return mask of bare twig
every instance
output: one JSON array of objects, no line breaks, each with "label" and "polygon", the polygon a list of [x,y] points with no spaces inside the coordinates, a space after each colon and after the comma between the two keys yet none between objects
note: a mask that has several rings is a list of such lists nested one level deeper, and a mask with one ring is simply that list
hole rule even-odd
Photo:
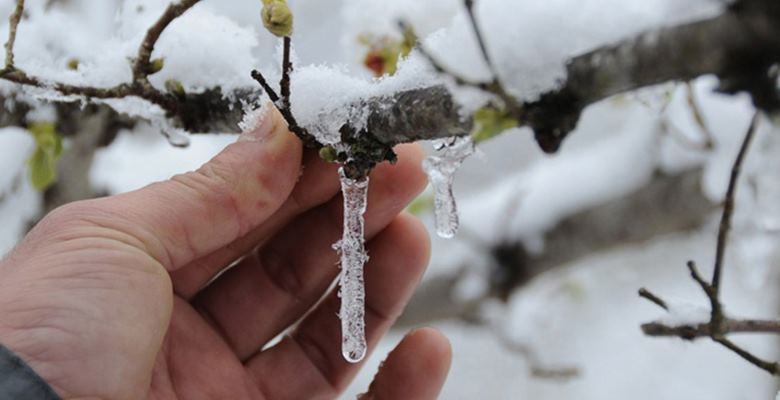
[{"label": "bare twig", "polygon": [[291,108],[291,75],[294,69],[291,59],[291,38],[287,36],[283,38],[283,51],[282,74],[280,85],[282,107],[287,108]]},{"label": "bare twig", "polygon": [[686,95],[686,99],[690,110],[696,123],[701,131],[701,132],[704,137],[704,143],[703,145],[704,149],[709,150],[713,148],[715,144],[714,137],[706,121],[696,96],[694,88],[690,81],[685,83]]},{"label": "bare twig", "polygon": [[718,298],[722,273],[722,267],[727,245],[728,235],[731,225],[731,220],[733,212],[738,181],[742,165],[755,133],[760,116],[760,112],[756,112],[752,119],[736,159],[731,170],[729,182],[724,204],[724,208],[720,224],[718,235],[715,262],[711,286],[714,292],[714,296]]},{"label": "bare twig", "polygon": [[142,42],[133,65],[133,78],[134,82],[138,83],[146,81],[150,72],[150,61],[155,45],[164,31],[175,19],[179,17],[201,0],[180,0],[179,2],[170,4],[158,20],[147,32],[145,37]]},{"label": "bare twig", "polygon": [[640,288],[638,292],[639,296],[648,300],[655,304],[661,308],[667,311],[669,310],[668,306],[665,301],[645,288]]},{"label": "bare twig", "polygon": [[282,74],[279,85],[280,87],[280,95],[273,89],[260,71],[256,70],[252,71],[251,75],[261,86],[276,105],[288,124],[288,129],[301,139],[307,147],[314,148],[320,148],[322,144],[319,144],[314,136],[310,134],[307,130],[299,125],[292,111],[291,100],[291,78],[294,68],[291,57],[292,45],[290,36],[284,36],[283,41]]},{"label": "bare twig", "polygon": [[487,48],[486,41],[476,17],[474,9],[474,0],[464,0],[464,4],[467,11],[468,16],[483,57],[493,76],[493,81],[498,83],[498,75]]},{"label": "bare twig", "polygon": [[[741,169],[755,134],[761,113],[757,111],[752,118],[735,161],[732,167],[717,238],[715,263],[711,283],[705,280],[692,260],[687,263],[691,278],[701,287],[711,304],[711,312],[710,321],[706,323],[671,326],[660,323],[651,323],[642,325],[643,332],[650,336],[674,336],[687,340],[693,340],[700,337],[706,337],[730,350],[752,364],[774,375],[780,374],[778,363],[764,360],[730,341],[725,335],[736,333],[771,333],[780,334],[780,321],[758,320],[738,320],[729,318],[725,315],[720,298],[720,288],[723,266],[732,216],[734,211],[736,191]],[[641,289],[639,295],[668,310],[665,301],[645,289]]]},{"label": "bare twig", "polygon": [[770,362],[754,355],[748,351],[735,344],[725,337],[719,336],[714,336],[713,340],[735,353],[750,363],[764,370],[772,375],[778,375],[778,362]]},{"label": "bare twig", "polygon": [[279,96],[276,92],[270,85],[262,74],[262,73],[257,70],[253,70],[251,74],[252,78],[256,80],[267,94],[272,102],[276,103],[280,100]]},{"label": "bare twig", "polygon": [[[687,340],[692,340],[698,338],[704,338],[716,335],[712,328],[712,324],[708,322],[707,323],[673,326],[656,322],[642,324],[642,330],[646,335],[658,337],[663,336],[672,336],[681,337]],[[734,334],[780,334],[780,321],[772,320],[760,320],[736,319],[726,318],[723,322],[721,331],[721,335]]]},{"label": "bare twig", "polygon": [[6,54],[5,70],[9,71],[14,69],[14,49],[18,27],[24,11],[25,4],[24,0],[17,0],[15,8],[9,19],[9,37],[5,46]]}]

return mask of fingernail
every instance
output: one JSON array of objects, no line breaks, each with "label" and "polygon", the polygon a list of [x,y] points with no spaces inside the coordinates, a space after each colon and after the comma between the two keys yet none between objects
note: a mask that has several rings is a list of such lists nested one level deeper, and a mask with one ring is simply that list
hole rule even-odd
[{"label": "fingernail", "polygon": [[242,123],[244,130],[238,140],[241,141],[264,141],[275,131],[276,111],[274,107],[270,102],[264,106],[251,112],[247,115]]}]

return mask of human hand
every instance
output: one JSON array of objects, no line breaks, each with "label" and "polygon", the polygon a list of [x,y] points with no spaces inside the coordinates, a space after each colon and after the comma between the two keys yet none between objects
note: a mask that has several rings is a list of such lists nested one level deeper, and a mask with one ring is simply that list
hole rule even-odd
[{"label": "human hand", "polygon": [[[338,273],[337,256],[331,247],[341,233],[341,200],[335,166],[322,162],[315,154],[306,154],[274,108],[258,126],[197,171],[126,194],[70,204],[46,216],[0,265],[0,342],[20,356],[64,398],[137,399],[330,399],[342,392],[361,366],[346,363],[341,356],[340,324],[337,315],[339,300],[332,290],[320,304],[316,304]],[[400,162],[395,166],[380,166],[372,173],[366,231],[371,260],[366,267],[366,334],[372,348],[400,314],[428,262],[429,240],[423,225],[401,211],[426,184],[420,169],[421,150],[413,146],[400,146]],[[393,351],[377,375],[366,397],[374,399],[435,399],[446,377],[451,355],[448,340],[434,330],[421,329],[407,336]],[[303,318],[278,344],[264,348],[272,339]],[[243,257],[235,267],[219,275],[226,266]]]}]

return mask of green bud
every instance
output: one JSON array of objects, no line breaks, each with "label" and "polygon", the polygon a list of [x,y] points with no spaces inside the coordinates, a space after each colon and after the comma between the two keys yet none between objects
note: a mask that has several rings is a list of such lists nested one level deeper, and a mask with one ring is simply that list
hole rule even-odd
[{"label": "green bud", "polygon": [[164,85],[166,90],[170,93],[180,97],[185,97],[186,93],[182,83],[178,80],[174,79],[170,79],[165,81]]},{"label": "green bud", "polygon": [[67,68],[70,70],[78,70],[80,64],[79,60],[75,58],[72,58],[67,61]]},{"label": "green bud", "polygon": [[286,37],[291,35],[293,30],[293,15],[286,1],[287,0],[263,0],[263,8],[261,14],[263,23],[266,29],[276,36],[279,37]]},{"label": "green bud", "polygon": [[155,74],[161,71],[164,67],[164,59],[162,58],[159,58],[151,60],[147,71],[149,75]]},{"label": "green bud", "polygon": [[336,149],[330,146],[324,146],[319,150],[319,154],[320,158],[327,162],[332,163],[336,162],[338,158],[338,153]]}]

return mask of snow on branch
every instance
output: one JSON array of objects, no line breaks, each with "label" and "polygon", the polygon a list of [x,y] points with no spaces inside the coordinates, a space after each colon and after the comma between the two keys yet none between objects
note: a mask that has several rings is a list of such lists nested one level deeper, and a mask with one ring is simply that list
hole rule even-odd
[{"label": "snow on branch", "polygon": [[[721,15],[714,18],[656,30],[610,45],[599,48],[570,60],[567,66],[567,78],[557,89],[544,93],[536,101],[507,103],[508,113],[522,126],[531,126],[541,147],[548,152],[557,150],[569,132],[575,128],[581,113],[587,106],[610,96],[670,81],[687,81],[702,75],[715,74],[721,78],[721,89],[730,93],[746,91],[751,94],[757,106],[766,111],[777,111],[780,107],[776,86],[771,84],[768,72],[772,65],[780,62],[780,11],[772,0],[743,0],[732,5]],[[199,94],[163,92],[148,84],[148,68],[154,44],[168,24],[196,4],[198,0],[183,0],[170,6],[159,20],[149,30],[133,65],[134,81],[107,88],[86,87],[53,82],[31,76],[11,65],[0,71],[0,78],[25,85],[52,89],[60,94],[91,99],[110,99],[138,97],[160,106],[175,124],[192,133],[236,132],[243,113],[243,105],[250,104],[260,98],[260,90],[249,88],[228,93],[216,87]],[[399,91],[391,96],[361,99],[359,105],[370,109],[369,125],[365,132],[380,144],[388,148],[398,143],[466,135],[470,133],[473,123],[469,117],[461,115],[459,107],[448,90],[441,85]],[[502,93],[501,84],[481,85],[487,92]],[[13,41],[9,40],[6,49],[12,53]],[[498,97],[506,102],[512,98],[505,94]],[[19,0],[17,10],[23,6],[23,1]],[[10,31],[15,32],[15,26],[12,22]]]}]

